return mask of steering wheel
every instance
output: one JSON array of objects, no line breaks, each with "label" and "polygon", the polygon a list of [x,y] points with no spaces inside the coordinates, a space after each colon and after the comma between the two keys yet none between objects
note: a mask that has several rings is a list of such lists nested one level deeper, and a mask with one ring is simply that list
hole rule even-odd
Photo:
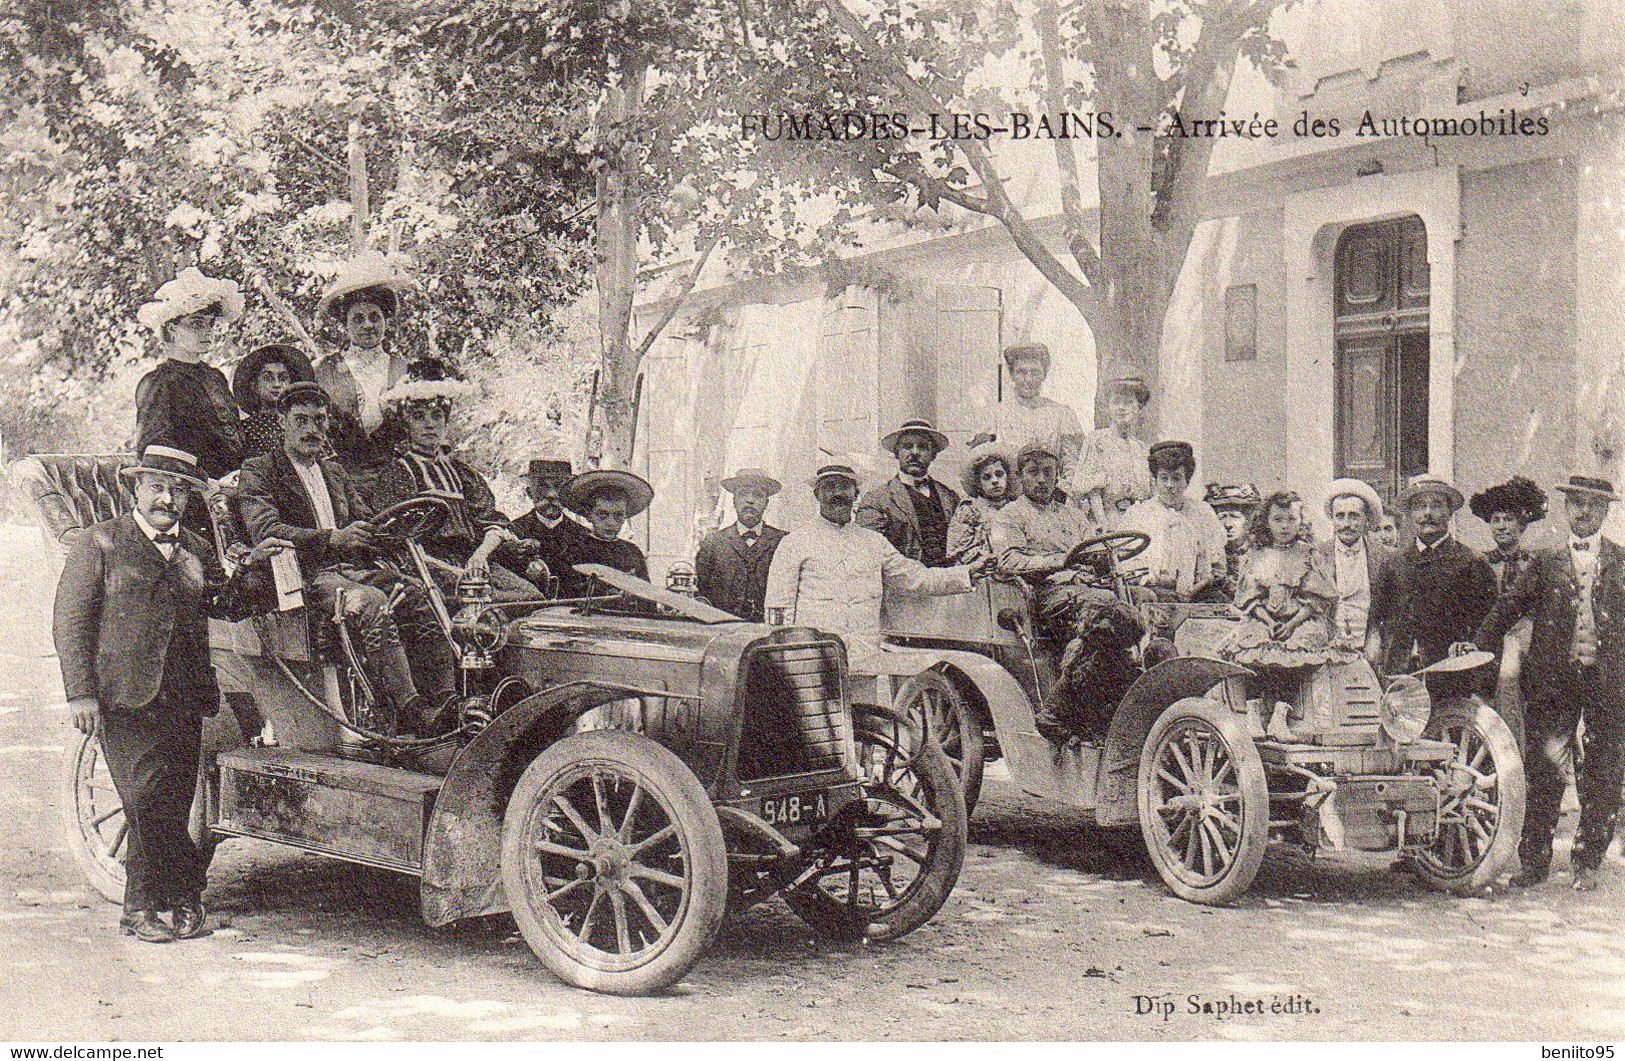
[{"label": "steering wheel", "polygon": [[371,522],[380,536],[409,541],[418,541],[436,534],[451,517],[451,508],[444,498],[430,494],[422,494],[388,506],[374,515]]},{"label": "steering wheel", "polygon": [[1114,532],[1083,540],[1068,553],[1065,562],[1065,568],[1078,568],[1084,561],[1104,557],[1112,557],[1117,564],[1142,554],[1151,542],[1149,536],[1140,532]]}]

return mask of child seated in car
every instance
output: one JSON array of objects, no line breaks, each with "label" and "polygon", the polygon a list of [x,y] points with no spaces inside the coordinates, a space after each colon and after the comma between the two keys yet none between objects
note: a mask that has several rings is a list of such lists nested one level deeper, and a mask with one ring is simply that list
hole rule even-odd
[{"label": "child seated in car", "polygon": [[1258,672],[1257,694],[1272,711],[1271,731],[1281,730],[1279,702],[1293,703],[1303,669],[1333,661],[1350,662],[1356,654],[1332,644],[1329,618],[1337,599],[1336,588],[1306,538],[1301,499],[1291,491],[1274,493],[1254,510],[1247,528],[1248,549],[1242,558],[1234,604],[1243,617],[1220,647],[1220,655]]}]

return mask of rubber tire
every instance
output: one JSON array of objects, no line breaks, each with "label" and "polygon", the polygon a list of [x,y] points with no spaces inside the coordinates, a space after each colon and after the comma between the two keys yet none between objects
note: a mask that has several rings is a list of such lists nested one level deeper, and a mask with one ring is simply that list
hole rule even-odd
[{"label": "rubber tire", "polygon": [[1425,737],[1438,740],[1447,722],[1474,726],[1489,749],[1495,766],[1500,798],[1501,813],[1496,832],[1484,855],[1469,872],[1453,875],[1440,872],[1424,857],[1414,858],[1411,863],[1419,880],[1433,889],[1464,895],[1479,895],[1516,861],[1526,808],[1527,782],[1517,741],[1505,721],[1492,707],[1475,697],[1449,699],[1436,707],[1424,732]]},{"label": "rubber tire", "polygon": [[[510,799],[504,818],[501,853],[502,881],[513,916],[532,951],[559,979],[581,988],[609,994],[636,996],[658,993],[684,978],[712,943],[723,921],[728,895],[728,858],[725,840],[716,811],[698,779],[674,753],[648,737],[624,731],[598,730],[568,735],[546,748],[524,771]],[[632,968],[621,970],[602,969],[565,949],[543,924],[544,914],[523,901],[525,894],[525,822],[532,808],[560,776],[576,766],[599,761],[631,775],[666,804],[687,853],[687,893],[676,933],[660,950]]]},{"label": "rubber tire", "polygon": [[[1171,704],[1156,720],[1141,750],[1137,788],[1139,814],[1146,847],[1161,878],[1174,894],[1190,902],[1211,905],[1226,905],[1246,892],[1260,868],[1269,840],[1269,793],[1263,763],[1242,716],[1223,705],[1203,697],[1190,697]],[[1237,852],[1224,874],[1215,882],[1200,886],[1180,878],[1173,868],[1176,857],[1157,841],[1153,820],[1151,775],[1160,745],[1171,729],[1190,719],[1199,720],[1220,736],[1233,763],[1241,799],[1241,832]]]},{"label": "rubber tire", "polygon": [[969,699],[953,680],[935,668],[918,673],[903,683],[894,702],[894,711],[919,718],[914,701],[931,690],[947,697],[956,718],[961,753],[957,762],[948,755],[962,790],[967,816],[974,812],[983,785],[985,765],[985,737],[981,722]]},{"label": "rubber tire", "polygon": [[[933,738],[916,753],[913,768],[926,794],[926,808],[943,822],[934,856],[916,883],[916,888],[883,922],[852,917],[851,908],[838,902],[815,887],[785,893],[786,904],[817,933],[838,942],[855,942],[866,938],[877,943],[901,939],[930,921],[948,900],[962,870],[967,840],[967,815],[962,791],[950,762]],[[865,735],[883,734],[889,728],[883,717],[865,712],[855,704],[853,715],[855,734],[861,746]]]},{"label": "rubber tire", "polygon": [[[101,753],[93,738],[73,731],[74,740],[65,753],[59,783],[63,837],[71,856],[91,888],[109,902],[122,905],[126,884],[123,861],[110,861],[92,851],[80,827],[79,788],[79,772],[86,767],[87,752],[93,749],[98,759]],[[219,841],[218,835],[204,828],[202,810],[195,801],[189,820],[189,831],[198,847],[203,867],[207,871]],[[197,799],[202,797],[201,784],[197,790]]]}]

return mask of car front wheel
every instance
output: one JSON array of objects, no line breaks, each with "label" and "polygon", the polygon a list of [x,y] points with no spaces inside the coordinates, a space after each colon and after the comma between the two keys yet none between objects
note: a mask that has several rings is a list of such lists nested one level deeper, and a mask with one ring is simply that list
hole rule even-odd
[{"label": "car front wheel", "polygon": [[1434,774],[1440,786],[1440,809],[1435,843],[1418,852],[1413,864],[1419,879],[1435,889],[1474,895],[1493,883],[1514,859],[1522,829],[1527,784],[1516,742],[1504,719],[1476,697],[1444,702],[1436,708],[1423,735],[1452,744],[1456,754]]},{"label": "car front wheel", "polygon": [[1229,903],[1246,891],[1259,870],[1269,839],[1269,796],[1263,764],[1241,717],[1223,705],[1195,696],[1173,703],[1157,719],[1141,752],[1138,781],[1139,812],[1147,849],[1162,879],[1176,895],[1193,902],[1215,905]]},{"label": "car front wheel", "polygon": [[634,733],[601,730],[567,736],[547,748],[522,774],[505,813],[502,842],[502,880],[514,917],[533,952],[556,976],[578,987],[619,995],[644,995],[664,990],[687,974],[713,940],[725,913],[728,871],[725,841],[716,812],[700,783],[676,755],[649,738]]}]

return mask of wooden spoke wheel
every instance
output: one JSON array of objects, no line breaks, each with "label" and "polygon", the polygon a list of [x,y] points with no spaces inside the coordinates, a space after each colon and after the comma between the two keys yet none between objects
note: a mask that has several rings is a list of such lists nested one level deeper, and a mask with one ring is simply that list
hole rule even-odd
[{"label": "wooden spoke wheel", "polygon": [[928,922],[943,906],[956,883],[963,864],[967,817],[961,790],[948,759],[932,740],[919,749],[907,728],[881,714],[854,707],[854,729],[860,769],[865,778],[865,798],[827,828],[809,846],[811,858],[785,895],[786,903],[814,929],[833,939],[887,941],[903,937]]},{"label": "wooden spoke wheel", "polygon": [[950,763],[963,791],[967,814],[973,812],[979,797],[984,775],[985,737],[981,722],[967,698],[946,675],[935,669],[920,672],[907,680],[900,689],[894,704],[894,710],[915,720],[930,730]]},{"label": "wooden spoke wheel", "polygon": [[1496,880],[1515,858],[1524,819],[1526,784],[1521,758],[1513,735],[1501,716],[1476,697],[1446,701],[1436,708],[1423,735],[1455,746],[1454,758],[1434,773],[1440,787],[1439,819],[1435,843],[1417,852],[1414,864],[1419,879],[1436,889],[1475,895]]},{"label": "wooden spoke wheel", "polygon": [[[64,760],[61,787],[64,835],[70,852],[90,887],[110,902],[123,903],[126,882],[125,865],[129,831],[122,804],[97,739],[76,733]],[[190,830],[206,867],[212,857],[217,837],[204,826],[200,796],[190,820]]]},{"label": "wooden spoke wheel", "polygon": [[1141,752],[1138,792],[1140,818],[1148,850],[1160,875],[1174,894],[1193,902],[1223,905],[1246,891],[1260,867],[1269,837],[1269,796],[1262,762],[1240,717],[1223,705],[1204,698],[1187,698],[1168,707],[1154,725]]},{"label": "wooden spoke wheel", "polygon": [[128,840],[128,826],[120,799],[97,740],[75,732],[76,739],[68,750],[63,773],[63,826],[69,850],[91,887],[111,903],[123,902],[126,880],[124,862]]},{"label": "wooden spoke wheel", "polygon": [[503,827],[502,878],[511,909],[525,939],[540,960],[560,978],[576,986],[612,994],[639,995],[661,991],[686,975],[713,939],[724,916],[727,893],[727,850],[717,815],[701,784],[673,753],[647,737],[627,732],[603,730],[566,736],[545,750],[524,772],[509,803]]}]

